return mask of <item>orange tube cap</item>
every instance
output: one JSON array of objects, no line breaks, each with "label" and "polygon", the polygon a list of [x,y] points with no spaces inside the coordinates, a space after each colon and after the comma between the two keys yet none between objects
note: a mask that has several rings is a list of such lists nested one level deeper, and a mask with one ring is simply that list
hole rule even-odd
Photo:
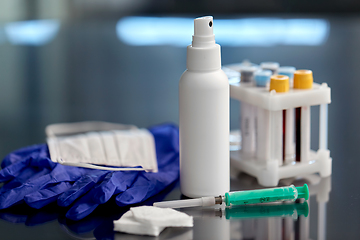
[{"label": "orange tube cap", "polygon": [[270,79],[270,91],[274,90],[277,92],[288,92],[289,90],[289,77],[284,75],[272,75]]},{"label": "orange tube cap", "polygon": [[313,84],[313,74],[311,70],[296,70],[294,73],[294,88],[297,89],[311,89]]}]

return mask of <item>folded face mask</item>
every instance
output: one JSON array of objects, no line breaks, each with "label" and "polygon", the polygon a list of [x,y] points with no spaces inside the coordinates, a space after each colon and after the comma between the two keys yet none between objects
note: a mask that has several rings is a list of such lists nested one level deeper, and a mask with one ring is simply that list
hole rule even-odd
[{"label": "folded face mask", "polygon": [[126,171],[132,170],[154,172],[158,172],[154,138],[152,134],[146,129],[139,129],[134,126],[101,122],[79,122],[81,123],[53,124],[46,127],[47,141],[52,161],[65,165],[115,171]]}]

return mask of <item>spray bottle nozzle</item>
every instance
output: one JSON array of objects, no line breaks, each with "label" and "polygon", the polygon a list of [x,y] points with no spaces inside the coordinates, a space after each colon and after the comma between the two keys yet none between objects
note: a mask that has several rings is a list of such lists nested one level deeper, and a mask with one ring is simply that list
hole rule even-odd
[{"label": "spray bottle nozzle", "polygon": [[214,43],[215,45],[215,37],[213,33],[213,17],[211,16],[205,16],[207,17],[202,17],[194,19],[194,32],[192,46],[195,47],[204,47],[213,46]]}]

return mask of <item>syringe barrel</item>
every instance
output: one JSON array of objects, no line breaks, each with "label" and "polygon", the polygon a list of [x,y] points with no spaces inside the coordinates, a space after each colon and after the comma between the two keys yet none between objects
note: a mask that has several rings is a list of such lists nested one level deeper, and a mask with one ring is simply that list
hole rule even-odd
[{"label": "syringe barrel", "polygon": [[295,186],[292,185],[288,187],[283,187],[264,189],[259,190],[243,191],[233,192],[229,192],[225,194],[225,200],[226,206],[237,205],[241,205],[252,204],[272,202],[283,201],[295,201],[298,196],[298,192]]}]

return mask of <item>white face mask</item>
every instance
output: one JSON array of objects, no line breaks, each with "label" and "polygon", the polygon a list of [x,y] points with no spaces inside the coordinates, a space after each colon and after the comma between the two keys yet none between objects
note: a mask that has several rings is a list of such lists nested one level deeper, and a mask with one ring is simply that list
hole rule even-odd
[{"label": "white face mask", "polygon": [[[146,129],[139,129],[135,126],[129,125],[115,124],[103,122],[80,122],[78,123],[52,124],[46,127],[47,141],[52,161],[65,165],[105,170],[118,171],[127,171],[131,170],[156,172],[158,171],[155,147],[155,142],[152,134]],[[136,167],[141,165],[141,169]]]}]

